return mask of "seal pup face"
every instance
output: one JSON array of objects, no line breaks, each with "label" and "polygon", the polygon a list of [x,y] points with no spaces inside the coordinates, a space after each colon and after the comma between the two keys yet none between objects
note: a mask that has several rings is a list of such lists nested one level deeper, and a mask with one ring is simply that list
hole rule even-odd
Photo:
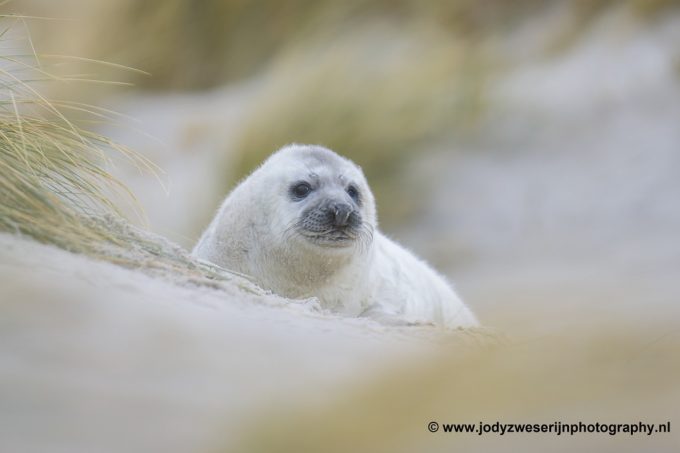
[{"label": "seal pup face", "polygon": [[338,250],[353,247],[365,247],[370,245],[376,222],[373,196],[360,169],[350,161],[323,147],[303,145],[291,145],[277,152],[272,158],[271,164],[288,167],[278,174],[285,175],[279,182],[279,195],[285,198],[285,232],[302,240],[312,246]]}]

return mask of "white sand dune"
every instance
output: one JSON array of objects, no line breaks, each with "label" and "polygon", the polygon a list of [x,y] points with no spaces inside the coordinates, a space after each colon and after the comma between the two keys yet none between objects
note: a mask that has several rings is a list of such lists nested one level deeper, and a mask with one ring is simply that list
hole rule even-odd
[{"label": "white sand dune", "polygon": [[241,423],[263,407],[270,408],[277,401],[321,401],[341,388],[355,384],[393,364],[408,360],[432,347],[435,329],[390,329],[365,319],[345,319],[320,312],[313,303],[295,302],[272,296],[248,294],[235,287],[207,288],[172,280],[172,275],[152,277],[138,270],[131,270],[4,234],[0,236],[0,299],[3,305],[0,320],[0,387],[1,391],[0,432],[3,451],[89,451],[196,451],[238,434]]}]

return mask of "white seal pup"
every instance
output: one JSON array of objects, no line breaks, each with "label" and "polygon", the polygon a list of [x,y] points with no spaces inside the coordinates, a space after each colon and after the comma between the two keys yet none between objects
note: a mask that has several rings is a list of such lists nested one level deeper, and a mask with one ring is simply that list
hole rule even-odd
[{"label": "white seal pup", "polygon": [[352,316],[369,316],[388,323],[431,323],[452,327],[476,326],[478,320],[444,279],[425,263],[378,231],[374,198],[360,168],[350,161],[323,147],[306,145],[289,145],[276,152],[234,189],[227,197],[192,252],[197,257],[253,277],[260,286],[284,297],[293,298],[317,297],[323,307]]}]

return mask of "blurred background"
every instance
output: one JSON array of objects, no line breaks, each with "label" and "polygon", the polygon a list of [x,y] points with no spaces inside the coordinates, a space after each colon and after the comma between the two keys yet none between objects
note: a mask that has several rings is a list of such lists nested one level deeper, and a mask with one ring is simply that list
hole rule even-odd
[{"label": "blurred background", "polygon": [[[131,85],[63,85],[46,87],[52,97],[99,105],[123,113],[118,122],[95,125],[98,131],[146,155],[163,169],[160,181],[121,162],[114,171],[135,192],[148,217],[137,222],[190,249],[230,188],[276,149],[291,142],[322,144],[353,160],[362,167],[376,196],[381,229],[427,260],[452,280],[484,324],[525,337],[604,325],[650,327],[663,318],[678,319],[680,303],[680,2],[671,0],[570,0],[336,1],[206,0],[22,0],[2,4],[2,11],[49,18],[25,20],[39,55],[75,55],[83,58],[49,67],[52,72],[126,82]],[[141,71],[95,64],[87,59],[104,60]]]}]

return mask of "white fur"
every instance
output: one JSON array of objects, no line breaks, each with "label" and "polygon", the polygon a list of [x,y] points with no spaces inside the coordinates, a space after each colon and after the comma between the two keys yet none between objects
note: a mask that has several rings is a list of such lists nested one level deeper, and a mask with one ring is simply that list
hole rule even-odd
[{"label": "white fur", "polygon": [[[290,145],[276,152],[229,194],[193,251],[194,255],[230,269],[252,276],[263,287],[288,298],[317,297],[325,308],[353,316],[366,315],[389,323],[434,323],[452,327],[475,326],[478,321],[443,277],[408,251],[378,231],[374,199],[361,170],[350,161],[324,148],[304,145]],[[373,232],[351,247],[331,248],[321,247],[292,232],[288,227],[299,217],[303,204],[291,202],[288,192],[291,183],[313,174],[327,182],[320,197],[345,197],[344,188],[331,182],[344,178],[356,184],[362,195],[362,204],[359,208],[364,223]]]}]

